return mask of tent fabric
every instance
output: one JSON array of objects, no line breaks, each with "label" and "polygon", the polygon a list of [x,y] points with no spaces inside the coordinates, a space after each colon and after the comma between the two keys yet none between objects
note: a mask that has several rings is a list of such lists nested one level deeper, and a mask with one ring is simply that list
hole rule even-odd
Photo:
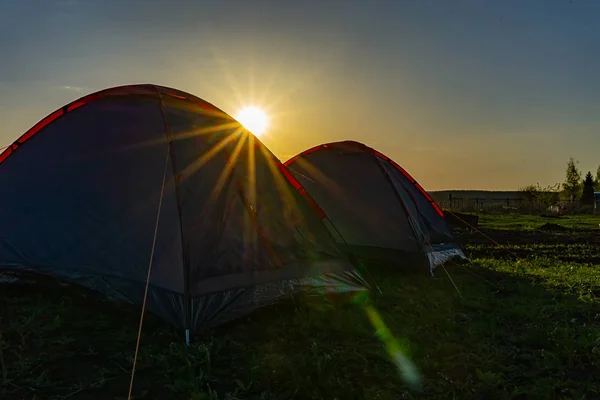
[{"label": "tent fabric", "polygon": [[266,147],[232,118],[205,101],[178,90],[152,85],[133,85],[105,90],[75,101],[51,114],[18,139],[0,155],[0,222],[0,268],[4,271],[30,271],[67,279],[102,292],[114,298],[138,304],[142,302],[152,247],[155,242],[147,304],[148,309],[175,325],[196,331],[219,324],[298,291],[336,292],[365,290],[366,284],[340,250],[301,186]]},{"label": "tent fabric", "polygon": [[353,140],[323,144],[309,149],[288,160],[285,165],[323,210],[331,222],[330,226],[338,242],[346,246],[348,252],[366,257],[390,260],[396,258],[411,264],[420,260],[428,265],[432,273],[435,268],[451,259],[467,259],[456,242],[440,208],[418,182],[393,160],[374,149]]}]

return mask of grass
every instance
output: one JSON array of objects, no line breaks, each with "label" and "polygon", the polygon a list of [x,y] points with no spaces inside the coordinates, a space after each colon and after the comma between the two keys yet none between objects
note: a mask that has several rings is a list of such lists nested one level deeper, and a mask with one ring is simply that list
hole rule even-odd
[{"label": "grass", "polygon": [[[379,267],[371,268],[372,280],[382,289],[348,304],[326,299],[282,304],[255,312],[250,316],[206,333],[189,347],[182,345],[183,336],[149,315],[144,326],[134,388],[135,399],[148,399],[449,399],[591,399],[600,397],[600,290],[600,265],[590,261],[600,257],[600,247],[587,245],[599,242],[598,232],[550,233],[541,238],[522,230],[503,231],[487,229],[486,233],[499,241],[506,251],[468,234],[460,238],[467,253],[473,255],[472,265],[447,267],[460,295],[442,269],[435,279],[392,272]],[[0,294],[0,399],[126,399],[140,310],[102,301],[101,297],[62,289],[33,290],[4,286]],[[421,375],[421,388],[413,389],[403,377],[394,358],[400,352],[413,362]],[[506,229],[506,220],[497,220],[494,226]],[[522,251],[518,259],[509,253]],[[517,226],[527,226],[529,218]]]},{"label": "grass", "polygon": [[503,213],[478,213],[479,217],[479,224],[483,227],[494,229],[525,229],[527,230],[536,229],[543,225],[548,223],[557,224],[567,228],[576,229],[600,229],[600,214],[594,215],[571,215],[551,217],[547,217],[536,215],[526,215]]}]

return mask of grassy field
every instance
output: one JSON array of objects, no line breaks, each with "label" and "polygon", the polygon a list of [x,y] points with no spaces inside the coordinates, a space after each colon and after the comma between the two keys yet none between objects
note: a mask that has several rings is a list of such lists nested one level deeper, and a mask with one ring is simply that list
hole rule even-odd
[{"label": "grassy field", "polygon": [[536,229],[546,224],[556,224],[567,228],[576,229],[600,229],[600,214],[596,215],[577,215],[567,216],[545,217],[537,215],[504,214],[500,213],[479,213],[479,222],[481,226],[496,229],[525,229],[527,230]]},{"label": "grassy field", "polygon": [[[540,231],[533,229],[548,221],[529,217],[483,217],[481,230],[499,244],[492,244],[479,232],[463,232],[458,236],[473,263],[466,266],[448,266],[447,271],[439,270],[435,279],[376,268],[366,277],[382,289],[348,304],[328,301],[296,302],[263,309],[245,318],[207,333],[188,348],[182,344],[183,336],[149,315],[145,321],[134,389],[135,399],[446,399],[600,399],[600,236],[596,219],[566,219],[551,222],[574,228],[595,226],[596,230]],[[4,286],[0,290],[0,399],[126,399],[140,310],[57,289],[38,291]],[[420,387],[412,387],[394,362],[400,352],[415,364],[421,379]]]}]

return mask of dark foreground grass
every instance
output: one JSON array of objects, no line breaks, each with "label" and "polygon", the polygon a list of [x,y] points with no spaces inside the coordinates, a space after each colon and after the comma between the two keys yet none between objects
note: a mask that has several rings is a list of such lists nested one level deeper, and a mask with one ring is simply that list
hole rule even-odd
[{"label": "dark foreground grass", "polygon": [[[149,315],[145,320],[134,388],[136,399],[409,399],[413,398],[466,399],[589,399],[600,398],[600,266],[589,263],[590,252],[597,256],[598,249],[579,250],[595,233],[579,236],[580,243],[565,243],[577,257],[567,262],[559,259],[566,248],[544,249],[541,256],[526,253],[525,260],[495,257],[496,246],[488,247],[494,258],[488,257],[483,244],[465,245],[476,257],[472,266],[447,268],[459,292],[441,269],[435,279],[372,268],[370,278],[381,290],[349,303],[326,299],[300,300],[264,309],[238,321],[206,333],[188,348],[182,344],[183,336]],[[0,399],[118,399],[127,395],[140,310],[102,301],[97,297],[61,289],[38,291],[3,286],[0,293]],[[422,378],[420,390],[413,389],[404,381],[390,353],[398,349],[416,364]],[[378,313],[386,327],[373,327],[373,309]]]}]

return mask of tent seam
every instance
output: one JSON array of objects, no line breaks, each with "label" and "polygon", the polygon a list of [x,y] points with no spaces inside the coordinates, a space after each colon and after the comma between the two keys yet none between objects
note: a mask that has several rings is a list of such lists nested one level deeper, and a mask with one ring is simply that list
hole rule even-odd
[{"label": "tent seam", "polygon": [[186,321],[185,322],[185,330],[191,330],[191,299],[189,291],[189,273],[188,269],[189,265],[186,249],[186,243],[183,226],[182,207],[179,182],[177,173],[175,156],[172,141],[172,137],[166,114],[166,112],[161,90],[155,86],[158,97],[159,105],[163,122],[168,145],[173,176],[174,187],[177,205],[180,231],[180,236],[182,256],[182,265],[184,284],[184,302],[185,306],[184,313]]},{"label": "tent seam", "polygon": [[376,163],[378,167],[383,173],[389,185],[393,191],[396,198],[401,205],[404,213],[406,217],[409,221],[413,234],[419,241],[421,251],[426,259],[424,248],[424,244],[422,239],[423,233],[418,233],[415,228],[415,224],[418,222],[413,220],[416,219],[410,214],[402,198],[397,189],[393,183],[392,179],[388,173],[385,169],[381,164],[375,154],[371,153],[370,156],[372,160]]}]

